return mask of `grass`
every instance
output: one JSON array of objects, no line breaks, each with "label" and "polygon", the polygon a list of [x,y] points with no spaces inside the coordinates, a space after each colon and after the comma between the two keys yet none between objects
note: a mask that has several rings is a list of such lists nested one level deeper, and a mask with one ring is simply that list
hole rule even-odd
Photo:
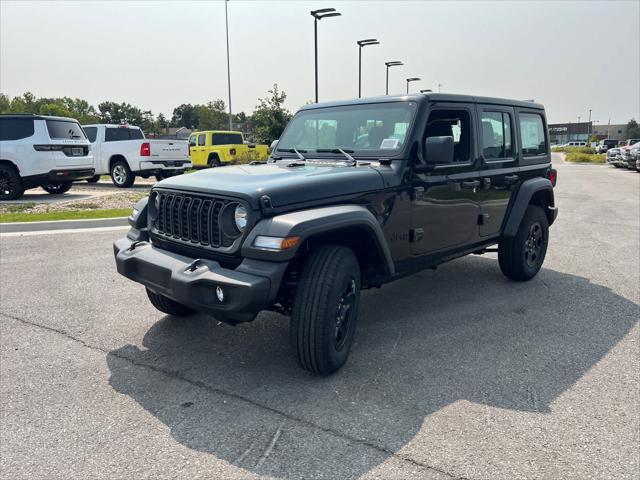
[{"label": "grass", "polygon": [[604,164],[606,161],[606,154],[593,154],[577,152],[568,152],[565,157],[565,161],[575,163],[587,163]]},{"label": "grass", "polygon": [[124,209],[88,210],[77,210],[57,211],[38,213],[23,213],[19,212],[4,213],[0,213],[0,223],[17,222],[51,221],[58,220],[96,219],[105,218],[124,217],[129,216],[131,212],[131,207]]},{"label": "grass", "polygon": [[595,154],[595,149],[590,147],[552,147],[551,150],[553,152],[572,153]]},{"label": "grass", "polygon": [[31,209],[32,208],[36,205],[34,202],[25,202],[27,203],[17,204],[11,204],[4,206],[3,204],[3,209],[8,213],[16,213]]}]

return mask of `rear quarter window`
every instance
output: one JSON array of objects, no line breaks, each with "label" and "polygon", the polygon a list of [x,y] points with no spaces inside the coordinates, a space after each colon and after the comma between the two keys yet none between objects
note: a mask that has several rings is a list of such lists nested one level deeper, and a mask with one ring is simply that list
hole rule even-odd
[{"label": "rear quarter window", "polygon": [[31,137],[34,133],[34,126],[33,119],[28,118],[22,119],[4,118],[0,118],[0,141],[11,141]]},{"label": "rear quarter window", "polygon": [[51,139],[86,139],[84,132],[78,123],[73,121],[59,120],[46,120],[47,130]]}]

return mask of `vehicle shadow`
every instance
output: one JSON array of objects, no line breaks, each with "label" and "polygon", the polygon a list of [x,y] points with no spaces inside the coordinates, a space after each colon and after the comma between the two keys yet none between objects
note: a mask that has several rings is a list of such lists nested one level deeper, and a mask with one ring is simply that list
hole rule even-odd
[{"label": "vehicle shadow", "polygon": [[363,295],[356,341],[349,361],[339,373],[325,378],[311,375],[298,368],[288,349],[287,318],[272,313],[262,314],[254,323],[231,327],[201,315],[188,319],[165,316],[144,335],[144,350],[130,344],[107,354],[111,387],[130,397],[169,428],[172,436],[183,445],[212,455],[252,472],[286,478],[352,478],[367,473],[413,440],[431,414],[460,400],[516,411],[548,413],[554,400],[568,389],[618,343],[638,321],[638,306],[608,289],[579,276],[543,269],[535,279],[526,283],[509,282],[501,276],[494,258],[467,257],[443,266],[438,272],[424,272]]}]

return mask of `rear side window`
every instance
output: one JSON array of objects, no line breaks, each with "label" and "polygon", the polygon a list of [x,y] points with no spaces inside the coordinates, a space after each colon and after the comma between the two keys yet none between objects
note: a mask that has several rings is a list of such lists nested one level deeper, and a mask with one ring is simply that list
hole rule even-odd
[{"label": "rear side window", "polygon": [[97,135],[97,127],[84,127],[84,130],[87,137],[90,142],[93,143],[95,142]]},{"label": "rear side window", "polygon": [[212,135],[212,145],[220,145],[239,144],[243,144],[243,138],[241,134],[231,133],[217,133]]},{"label": "rear side window", "polygon": [[73,121],[55,120],[46,120],[47,130],[51,139],[86,139],[84,132],[78,123]]},{"label": "rear side window", "polygon": [[34,134],[34,128],[33,119],[29,118],[20,119],[8,118],[0,118],[0,141],[8,141],[17,140],[29,137]]},{"label": "rear side window", "polygon": [[105,142],[116,141],[121,141],[130,140],[129,129],[125,128],[107,128],[105,132]]},{"label": "rear side window", "polygon": [[541,116],[537,114],[521,113],[519,117],[520,132],[523,155],[527,156],[546,155],[546,141],[544,124]]},{"label": "rear side window", "polygon": [[191,146],[195,146],[196,144],[196,137],[197,136],[193,135],[189,138],[189,145]]},{"label": "rear side window", "polygon": [[485,159],[491,160],[492,159],[513,157],[512,146],[512,139],[510,115],[505,112],[489,112],[485,111],[482,115],[482,123],[483,155]]},{"label": "rear side window", "polygon": [[128,129],[130,135],[130,139],[134,140],[143,139],[144,139],[144,136],[142,130],[138,129]]},{"label": "rear side window", "polygon": [[205,134],[201,134],[199,135],[198,136],[198,145],[200,146],[204,146],[205,144],[206,139],[206,135]]}]

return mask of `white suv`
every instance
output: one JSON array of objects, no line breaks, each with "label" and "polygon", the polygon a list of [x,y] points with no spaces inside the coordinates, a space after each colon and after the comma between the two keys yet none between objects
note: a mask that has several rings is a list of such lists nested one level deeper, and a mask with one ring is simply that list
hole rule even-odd
[{"label": "white suv", "polygon": [[25,189],[41,187],[51,194],[60,194],[69,190],[74,180],[87,179],[92,177],[95,171],[94,160],[90,150],[90,144],[76,119],[33,115],[0,115],[0,200],[13,200],[21,197]]}]

